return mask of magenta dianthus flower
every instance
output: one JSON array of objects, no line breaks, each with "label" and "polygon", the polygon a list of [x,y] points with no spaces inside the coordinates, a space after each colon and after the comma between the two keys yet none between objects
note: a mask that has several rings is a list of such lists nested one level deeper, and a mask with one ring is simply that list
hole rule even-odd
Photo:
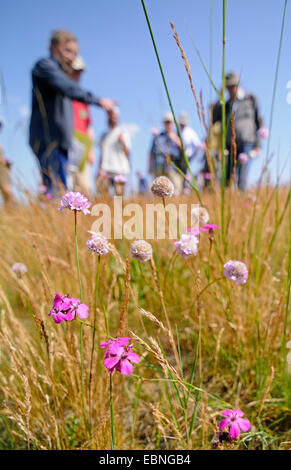
[{"label": "magenta dianthus flower", "polygon": [[249,419],[241,418],[245,415],[241,410],[237,409],[231,410],[233,409],[228,409],[222,412],[222,416],[225,418],[221,420],[219,424],[219,429],[222,430],[228,428],[229,435],[227,436],[231,439],[234,439],[238,437],[241,432],[248,432],[251,426]]},{"label": "magenta dianthus flower", "polygon": [[197,255],[199,241],[197,236],[193,234],[189,234],[185,233],[186,234],[182,234],[180,240],[177,241],[173,244],[176,246],[176,250],[178,254],[183,256],[186,260],[190,255]]},{"label": "magenta dianthus flower", "polygon": [[73,211],[82,211],[85,215],[90,213],[89,206],[90,208],[91,204],[85,196],[79,192],[71,192],[73,191],[66,193],[62,198],[60,204],[59,210],[61,210],[67,208]]},{"label": "magenta dianthus flower", "polygon": [[131,351],[133,346],[133,345],[129,343],[131,339],[130,337],[123,337],[112,340],[111,339],[106,342],[100,344],[100,348],[106,348],[104,363],[105,367],[108,369],[110,376],[116,368],[121,374],[128,375],[132,373],[134,367],[132,363],[138,363],[140,360],[139,356]]},{"label": "magenta dianthus flower", "polygon": [[53,304],[53,307],[48,315],[53,317],[54,323],[60,323],[64,321],[73,321],[77,313],[80,319],[84,319],[88,318],[89,312],[88,314],[89,307],[85,304],[81,303],[80,299],[74,298],[67,295],[61,296],[57,291],[55,297]]},{"label": "magenta dianthus flower", "polygon": [[248,277],[248,271],[247,266],[243,262],[235,260],[229,260],[224,266],[224,274],[227,279],[232,280],[238,285],[240,285],[245,284]]}]

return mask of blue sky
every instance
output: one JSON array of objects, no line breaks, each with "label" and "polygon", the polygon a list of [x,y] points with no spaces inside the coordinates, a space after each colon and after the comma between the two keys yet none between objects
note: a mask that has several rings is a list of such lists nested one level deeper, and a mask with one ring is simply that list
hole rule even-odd
[{"label": "blue sky", "polygon": [[[6,127],[0,138],[6,154],[14,163],[14,176],[25,187],[35,187],[39,178],[37,165],[27,144],[28,138],[26,124],[30,112],[31,90],[30,71],[35,61],[48,54],[48,45],[50,33],[53,29],[64,28],[72,30],[79,39],[81,53],[87,63],[88,69],[82,80],[83,87],[102,97],[116,98],[120,103],[122,121],[126,123],[136,123],[140,129],[133,142],[132,156],[133,182],[136,170],[146,171],[151,138],[151,127],[160,127],[163,113],[169,109],[140,0],[49,0],[9,0],[2,5],[1,12],[0,47],[0,68],[4,80],[8,101],[1,99],[0,114],[5,119]],[[194,83],[197,93],[202,89],[205,104],[209,103],[211,88],[193,47],[191,36],[195,41],[207,65],[209,65],[210,35],[210,0],[145,0],[176,113],[184,109],[188,111],[192,125],[202,138],[204,134],[198,119],[195,104],[181,57],[173,38],[169,22],[173,21],[189,60]],[[226,69],[239,71],[244,88],[256,94],[266,127],[268,127],[284,0],[229,0],[227,18]],[[287,11],[271,141],[271,150],[277,153],[270,166],[273,180],[277,171],[290,156],[291,146],[291,105],[287,102],[288,87],[291,83],[290,48],[291,40],[291,12],[290,5]],[[213,0],[213,55],[212,72],[217,86],[221,85],[221,72],[222,0]],[[97,137],[106,129],[106,118],[104,112],[97,108],[91,109]],[[254,162],[251,169],[250,182],[255,182],[258,178],[266,147],[265,142],[261,157]],[[290,163],[285,168],[283,180],[287,181],[290,174]]]}]

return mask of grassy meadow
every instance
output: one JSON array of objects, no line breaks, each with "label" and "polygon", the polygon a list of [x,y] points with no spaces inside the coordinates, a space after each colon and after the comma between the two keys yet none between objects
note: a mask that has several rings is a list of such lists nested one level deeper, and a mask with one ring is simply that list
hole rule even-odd
[{"label": "grassy meadow", "polygon": [[[89,215],[78,214],[78,241],[83,300],[89,307],[89,318],[83,322],[81,344],[80,339],[81,322],[77,316],[74,321],[57,324],[48,316],[56,291],[79,298],[78,274],[76,265],[73,211],[58,211],[58,201],[48,201],[47,208],[32,200],[29,205],[1,210],[0,253],[0,319],[1,349],[0,365],[1,401],[0,433],[2,449],[109,449],[112,443],[112,410],[114,414],[115,449],[212,449],[222,411],[229,408],[240,408],[251,423],[251,430],[232,442],[223,442],[218,446],[225,449],[290,449],[291,377],[287,362],[287,343],[290,338],[290,288],[291,272],[289,187],[269,187],[243,192],[225,189],[225,241],[220,230],[216,230],[211,245],[208,233],[201,233],[198,254],[185,259],[177,254],[172,240],[147,240],[152,244],[154,262],[140,263],[130,256],[130,240],[111,240],[110,252],[100,257],[99,278],[98,284],[98,257],[87,250],[86,242],[94,219]],[[104,366],[104,350],[99,348],[99,343],[115,336],[130,336],[141,359],[131,375],[125,376],[115,370],[110,387],[108,370]],[[238,285],[223,276],[223,266],[230,258],[246,262],[249,272],[246,284]],[[220,193],[211,191],[201,194],[210,216],[210,223],[220,223]],[[27,265],[28,272],[19,277],[10,268],[16,261]],[[190,197],[172,198],[170,202],[198,203],[195,193]],[[143,206],[154,198],[139,198],[134,199]]]}]

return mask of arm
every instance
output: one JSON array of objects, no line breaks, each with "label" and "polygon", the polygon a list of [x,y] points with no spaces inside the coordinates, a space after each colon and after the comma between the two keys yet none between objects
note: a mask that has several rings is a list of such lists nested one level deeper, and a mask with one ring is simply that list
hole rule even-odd
[{"label": "arm", "polygon": [[87,131],[87,134],[89,138],[93,141],[92,146],[90,149],[89,154],[88,160],[91,165],[93,165],[95,161],[95,155],[94,140],[95,136],[93,127],[90,126]]},{"label": "arm", "polygon": [[33,68],[32,75],[47,86],[63,94],[73,100],[84,102],[84,103],[96,105],[102,107],[106,110],[111,109],[114,103],[107,99],[98,99],[95,95],[80,88],[78,84],[67,76],[61,69],[57,62],[51,58],[46,58],[39,61]]}]

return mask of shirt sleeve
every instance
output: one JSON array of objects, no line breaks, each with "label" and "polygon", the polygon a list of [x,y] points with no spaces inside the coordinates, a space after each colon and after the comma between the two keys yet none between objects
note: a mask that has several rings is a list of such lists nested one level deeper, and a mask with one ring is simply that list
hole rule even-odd
[{"label": "shirt sleeve", "polygon": [[95,95],[80,88],[76,82],[72,80],[61,70],[59,66],[55,61],[50,58],[42,59],[33,67],[32,75],[49,87],[52,88],[73,100],[80,101],[88,104],[92,104],[100,106],[99,99]]}]

